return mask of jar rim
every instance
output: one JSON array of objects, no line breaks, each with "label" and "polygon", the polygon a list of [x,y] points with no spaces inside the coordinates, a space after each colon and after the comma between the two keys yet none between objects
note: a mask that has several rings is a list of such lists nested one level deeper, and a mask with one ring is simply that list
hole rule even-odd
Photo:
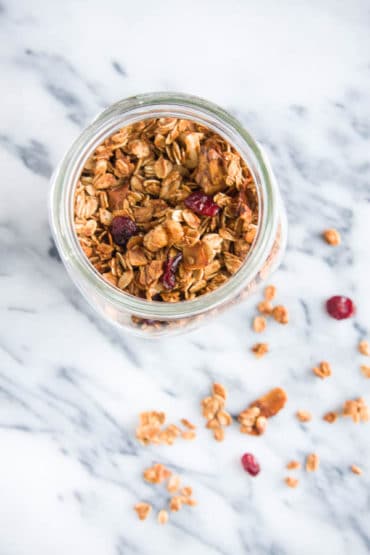
[{"label": "jar rim", "polygon": [[[82,280],[93,286],[98,294],[119,308],[140,317],[160,320],[184,318],[212,310],[230,298],[236,297],[255,277],[265,262],[273,244],[278,226],[278,210],[279,196],[276,181],[268,161],[262,148],[236,118],[220,107],[202,98],[175,92],[156,92],[137,95],[118,101],[100,113],[72,144],[52,176],[49,209],[50,223],[55,241],[64,263],[72,278],[76,271]],[[73,226],[73,199],[75,187],[83,166],[89,156],[104,140],[122,127],[150,117],[176,117],[193,120],[210,128],[228,141],[242,156],[251,172],[256,183],[259,200],[259,218],[256,237],[251,249],[238,271],[223,284],[211,292],[192,299],[170,303],[147,300],[125,293],[106,281],[92,265],[82,250]]]}]

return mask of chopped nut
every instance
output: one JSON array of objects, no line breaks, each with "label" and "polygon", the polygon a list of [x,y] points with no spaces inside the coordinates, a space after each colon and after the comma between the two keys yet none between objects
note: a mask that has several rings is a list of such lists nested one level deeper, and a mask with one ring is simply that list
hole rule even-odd
[{"label": "chopped nut", "polygon": [[300,469],[301,467],[301,463],[299,461],[293,460],[286,465],[287,470],[288,469]]},{"label": "chopped nut", "polygon": [[141,502],[142,503],[138,503],[133,507],[136,512],[140,520],[145,520],[149,515],[152,509],[151,505],[147,503]]},{"label": "chopped nut", "polygon": [[327,412],[323,417],[323,419],[329,423],[333,423],[337,420],[338,416],[339,415],[335,412]]},{"label": "chopped nut", "polygon": [[277,306],[273,308],[272,313],[273,318],[279,323],[282,324],[287,324],[289,320],[288,310],[282,305],[277,305]]},{"label": "chopped nut", "polygon": [[317,454],[312,453],[306,456],[306,471],[309,472],[315,472],[318,470],[319,466],[319,458]]},{"label": "chopped nut", "polygon": [[276,295],[276,287],[272,285],[270,285],[266,287],[265,286],[264,295],[266,301],[270,301],[274,299]]},{"label": "chopped nut", "polygon": [[369,341],[363,340],[359,342],[358,349],[360,353],[366,356],[370,356],[370,346],[368,342]]},{"label": "chopped nut", "polygon": [[315,375],[322,379],[324,379],[332,375],[332,370],[330,365],[328,362],[324,361],[319,363],[319,366],[313,368],[312,370]]},{"label": "chopped nut", "polygon": [[267,343],[255,343],[257,344],[253,345],[251,349],[257,358],[261,358],[262,357],[269,351],[269,347]]},{"label": "chopped nut", "polygon": [[341,242],[341,238],[339,232],[335,229],[331,228],[333,229],[328,229],[323,232],[323,237],[328,244],[332,246],[336,246],[340,244]]},{"label": "chopped nut", "polygon": [[259,312],[266,315],[270,315],[272,313],[273,309],[271,302],[267,300],[265,300],[258,303],[257,307]]},{"label": "chopped nut", "polygon": [[264,331],[266,328],[267,323],[265,318],[262,316],[258,316],[254,318],[253,323],[253,328],[256,333],[260,333]]},{"label": "chopped nut", "polygon": [[167,489],[170,493],[174,493],[179,490],[180,484],[180,477],[176,475],[171,475],[168,481],[167,488]]},{"label": "chopped nut", "polygon": [[166,510],[162,509],[158,514],[157,517],[158,523],[163,525],[167,523],[169,518],[168,512]]},{"label": "chopped nut", "polygon": [[361,475],[362,473],[362,469],[356,465],[352,465],[351,468],[352,473],[356,474],[357,475]]},{"label": "chopped nut", "polygon": [[365,378],[370,378],[370,366],[368,365],[361,365],[361,371]]},{"label": "chopped nut", "polygon": [[299,482],[299,480],[295,478],[291,477],[286,477],[285,479],[285,483],[291,488],[296,488],[298,486]]},{"label": "chopped nut", "polygon": [[297,418],[302,422],[307,422],[311,420],[312,418],[311,412],[303,410],[299,410],[296,414]]},{"label": "chopped nut", "polygon": [[351,418],[356,423],[363,421],[365,422],[369,420],[370,416],[369,408],[366,404],[365,400],[362,398],[357,398],[359,399],[345,401],[342,414]]}]

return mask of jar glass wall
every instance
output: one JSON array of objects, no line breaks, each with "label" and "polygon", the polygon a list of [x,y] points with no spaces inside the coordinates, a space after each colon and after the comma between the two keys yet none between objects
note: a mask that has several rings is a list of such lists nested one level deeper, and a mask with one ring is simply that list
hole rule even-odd
[{"label": "jar glass wall", "polygon": [[[199,98],[175,93],[151,93],[119,101],[101,113],[82,133],[71,146],[53,175],[50,199],[50,222],[54,238],[62,259],[72,279],[92,306],[106,318],[121,328],[143,335],[160,335],[187,330],[202,322],[205,318],[218,313],[223,309],[251,294],[270,274],[278,265],[285,248],[287,227],[285,214],[275,177],[262,147],[257,143],[235,118],[217,106]],[[81,248],[74,227],[74,191],[84,164],[94,151],[103,141],[123,127],[148,118],[160,118],[169,117],[193,120],[218,134],[235,148],[244,160],[252,175],[257,189],[259,208],[259,218],[255,240],[240,269],[225,283],[213,291],[190,300],[170,303],[146,300],[126,293],[107,282],[90,263]]]}]

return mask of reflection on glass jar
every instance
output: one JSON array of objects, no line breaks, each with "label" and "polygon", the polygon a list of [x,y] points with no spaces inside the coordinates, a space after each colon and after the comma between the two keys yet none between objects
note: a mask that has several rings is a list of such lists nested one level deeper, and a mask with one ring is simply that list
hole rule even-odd
[{"label": "reflection on glass jar", "polygon": [[[85,129],[68,151],[53,176],[50,203],[50,221],[55,240],[62,259],[72,279],[89,302],[99,313],[122,329],[146,336],[159,336],[191,329],[207,318],[250,295],[271,273],[279,264],[285,248],[287,228],[285,213],[276,181],[264,151],[236,119],[220,108],[199,98],[174,93],[154,93],[134,97],[118,102],[99,115],[89,127]],[[258,220],[254,239],[239,269],[226,280],[220,279],[220,285],[209,292],[175,302],[165,302],[166,296],[163,292],[160,303],[155,294],[146,299],[118,288],[116,280],[109,280],[102,270],[83,251],[74,216],[76,191],[82,171],[88,166],[91,155],[107,139],[123,128],[157,118],[175,118],[192,121],[217,134],[239,154],[253,178],[258,206]],[[188,203],[197,210],[204,200],[193,195]],[[213,204],[205,207],[211,218],[217,210]],[[125,241],[117,249],[124,255]],[[130,231],[119,227],[117,233],[126,233]],[[136,257],[140,254],[136,246]],[[136,149],[143,145],[135,144]],[[171,284],[171,275],[167,276]]]}]

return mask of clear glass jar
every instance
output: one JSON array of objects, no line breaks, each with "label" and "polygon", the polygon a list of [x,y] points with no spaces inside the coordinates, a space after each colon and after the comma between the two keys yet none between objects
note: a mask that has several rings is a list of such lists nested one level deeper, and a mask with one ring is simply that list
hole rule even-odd
[{"label": "clear glass jar", "polygon": [[[132,331],[138,334],[156,336],[191,329],[209,316],[214,315],[233,303],[240,301],[253,292],[279,264],[286,245],[287,223],[277,183],[263,149],[235,118],[219,107],[200,98],[176,93],[150,93],[121,100],[102,112],[81,134],[73,143],[53,175],[50,199],[50,222],[54,238],[61,257],[72,279],[89,302],[100,314],[122,329]],[[259,220],[257,234],[251,249],[238,272],[216,290],[191,300],[172,303],[150,301],[127,294],[107,282],[90,263],[80,247],[73,225],[73,203],[75,187],[85,162],[96,148],[108,137],[123,127],[143,119],[173,117],[193,120],[204,125],[220,135],[234,147],[244,159],[254,178],[259,196]]]}]

